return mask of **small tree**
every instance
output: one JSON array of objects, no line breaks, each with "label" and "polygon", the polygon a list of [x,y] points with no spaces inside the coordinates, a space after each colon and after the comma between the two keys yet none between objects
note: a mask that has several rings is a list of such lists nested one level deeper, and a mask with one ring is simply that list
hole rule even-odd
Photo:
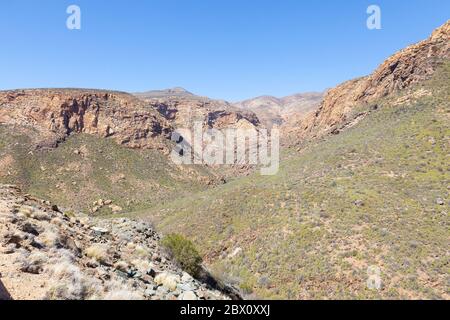
[{"label": "small tree", "polygon": [[189,240],[178,234],[171,234],[166,236],[162,240],[162,245],[168,250],[170,254],[181,267],[185,271],[195,277],[198,275],[201,268],[201,264],[203,260],[192,241]]}]

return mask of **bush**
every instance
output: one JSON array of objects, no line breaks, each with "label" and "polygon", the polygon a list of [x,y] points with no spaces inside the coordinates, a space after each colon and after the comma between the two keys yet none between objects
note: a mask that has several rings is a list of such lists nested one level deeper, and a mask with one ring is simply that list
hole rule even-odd
[{"label": "bush", "polygon": [[166,236],[162,240],[162,245],[168,250],[171,255],[175,260],[183,269],[185,271],[193,276],[197,276],[201,269],[202,258],[192,242],[181,235],[175,234],[171,234]]}]

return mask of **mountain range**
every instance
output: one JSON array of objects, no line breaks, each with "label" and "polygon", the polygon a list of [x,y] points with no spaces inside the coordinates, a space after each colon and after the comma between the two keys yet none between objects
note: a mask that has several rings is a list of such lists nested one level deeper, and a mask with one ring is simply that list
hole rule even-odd
[{"label": "mountain range", "polygon": [[[266,96],[235,103],[198,96],[181,88],[134,93],[78,89],[37,89],[0,91],[0,284],[13,298],[82,299],[90,298],[197,299],[261,298],[266,299],[448,299],[450,169],[449,165],[450,127],[450,20],[425,40],[407,47],[391,56],[370,75],[348,81],[323,93],[304,93],[282,98]],[[175,144],[170,137],[178,128],[188,128],[196,121],[200,121],[204,129],[281,127],[282,145],[279,173],[272,176],[262,176],[252,167],[183,166],[171,162],[169,155]],[[162,238],[170,236],[190,250],[187,258],[165,253]],[[197,251],[203,260],[202,268],[208,276],[199,277],[186,262],[198,261]],[[367,284],[375,269],[380,286],[375,289]],[[31,296],[22,295],[29,283],[34,283]],[[58,288],[55,278],[67,285]]]}]

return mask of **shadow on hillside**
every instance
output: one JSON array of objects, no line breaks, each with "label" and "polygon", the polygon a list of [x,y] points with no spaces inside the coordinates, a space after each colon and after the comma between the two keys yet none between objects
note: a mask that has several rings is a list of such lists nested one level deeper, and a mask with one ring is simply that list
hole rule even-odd
[{"label": "shadow on hillside", "polygon": [[1,280],[0,281],[0,301],[8,300],[12,300],[12,298],[8,291],[6,289]]},{"label": "shadow on hillside", "polygon": [[208,285],[214,289],[219,291],[226,295],[233,300],[237,301],[244,300],[242,294],[238,289],[233,286],[218,280],[205,268],[203,266],[196,278],[200,281]]}]

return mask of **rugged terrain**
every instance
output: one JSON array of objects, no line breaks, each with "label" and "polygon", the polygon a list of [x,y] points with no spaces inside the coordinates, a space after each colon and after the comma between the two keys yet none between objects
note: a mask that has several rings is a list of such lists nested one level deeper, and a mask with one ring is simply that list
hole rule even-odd
[{"label": "rugged terrain", "polygon": [[143,93],[137,93],[136,96],[145,101],[163,116],[177,129],[186,128],[192,128],[194,122],[201,122],[205,127],[218,129],[242,127],[257,127],[259,124],[259,120],[255,114],[248,110],[242,110],[225,101],[212,99],[195,95],[181,88],[170,89],[158,91],[151,91]]},{"label": "rugged terrain", "polygon": [[[164,232],[176,230],[193,239],[205,254],[217,275],[237,284],[252,297],[301,299],[376,298],[405,299],[449,299],[449,220],[448,216],[450,179],[448,162],[450,141],[450,66],[448,57],[449,27],[448,21],[427,40],[397,53],[370,76],[345,83],[328,93],[319,110],[302,120],[292,139],[293,144],[302,147],[286,149],[282,157],[280,174],[271,177],[249,176],[187,198],[179,198],[168,206],[160,206],[136,214],[151,219]],[[380,270],[381,290],[370,290],[366,285],[372,268]]]},{"label": "rugged terrain", "polygon": [[[130,94],[106,91],[73,89],[0,91],[0,182],[19,185],[28,192],[55,202],[64,207],[96,213],[109,213],[113,211],[132,210],[150,206],[155,201],[161,202],[183,193],[185,190],[200,189],[208,185],[218,183],[219,177],[206,168],[177,166],[170,161],[168,156],[174,145],[170,140],[173,127],[158,111]],[[95,205],[95,201],[102,198],[114,201],[115,210]]]},{"label": "rugged terrain", "polygon": [[158,149],[168,152],[167,142],[173,130],[164,118],[155,110],[149,108],[140,100],[126,93],[91,90],[69,89],[38,90],[28,90],[6,91],[0,92],[0,123],[17,126],[30,127],[36,130],[35,142],[38,148],[53,147],[72,133],[85,133],[105,138],[111,137],[119,144],[132,148],[151,149]]},{"label": "rugged terrain", "polygon": [[371,75],[346,82],[328,91],[318,110],[298,122],[297,126],[291,126],[289,135],[292,144],[300,144],[309,139],[322,136],[331,132],[335,132],[342,123],[347,121],[354,108],[361,105],[372,104],[377,100],[397,91],[407,88],[414,84],[429,78],[442,63],[442,61],[450,58],[450,43],[449,39],[450,29],[450,21],[447,21],[444,25],[434,31],[429,38],[417,44],[408,47],[391,56],[376,70]]},{"label": "rugged terrain", "polygon": [[36,299],[68,300],[89,299],[125,300],[175,300],[228,299],[226,296],[197,281],[190,275],[182,271],[160,245],[160,237],[151,226],[142,222],[125,219],[96,220],[86,215],[76,215],[72,212],[61,212],[56,206],[23,193],[15,186],[0,185],[0,280],[4,286],[3,299],[8,295],[13,299],[21,300]]},{"label": "rugged terrain", "polygon": [[323,93],[302,93],[281,98],[277,98],[272,96],[263,96],[239,102],[234,104],[235,107],[245,110],[249,110],[254,112],[264,126],[270,129],[274,125],[282,126],[288,128],[292,125],[295,125],[310,112],[317,109],[323,98]]},{"label": "rugged terrain", "polygon": [[[311,142],[299,152],[293,149],[286,150],[282,156],[280,172],[275,176],[263,177],[257,174],[233,181],[225,185],[184,198],[180,198],[168,205],[158,206],[135,214],[153,221],[162,232],[181,232],[196,243],[205,256],[216,276],[238,285],[251,297],[279,299],[449,299],[449,242],[450,169],[449,165],[450,127],[450,63],[435,73],[434,79],[377,101],[377,111],[369,107],[355,109],[352,117],[358,120],[357,124],[325,139]],[[371,290],[367,288],[368,272],[373,265],[381,271],[382,290]],[[366,114],[363,120],[357,119],[360,113]]]},{"label": "rugged terrain", "polygon": [[[56,203],[58,207],[24,194],[14,186],[0,186],[1,232],[2,239],[1,282],[14,298],[22,298],[21,281],[35,281],[32,297],[55,298],[184,298],[186,291],[189,298],[219,298],[223,297],[183,274],[158,247],[159,235],[147,224],[129,218],[137,218],[154,223],[159,233],[181,233],[194,241],[216,278],[239,287],[249,298],[326,299],[449,299],[449,262],[450,148],[450,22],[446,22],[426,40],[396,53],[369,76],[349,81],[328,91],[317,110],[285,120],[285,104],[297,109],[296,99],[317,103],[317,96],[288,99],[264,98],[234,106],[226,102],[196,96],[180,88],[136,94],[87,90],[23,90],[0,92],[0,183],[17,184],[29,194]],[[245,127],[258,129],[268,123],[285,123],[284,137],[290,147],[283,149],[280,172],[272,177],[254,173],[220,182],[225,170],[201,166],[176,166],[166,156],[173,146],[169,138],[175,128],[188,128],[198,119],[207,128]],[[378,270],[381,286],[376,290],[367,286],[372,270]],[[54,278],[77,286],[53,286]],[[131,238],[136,246],[123,246]],[[146,265],[141,266],[143,252]]]}]

